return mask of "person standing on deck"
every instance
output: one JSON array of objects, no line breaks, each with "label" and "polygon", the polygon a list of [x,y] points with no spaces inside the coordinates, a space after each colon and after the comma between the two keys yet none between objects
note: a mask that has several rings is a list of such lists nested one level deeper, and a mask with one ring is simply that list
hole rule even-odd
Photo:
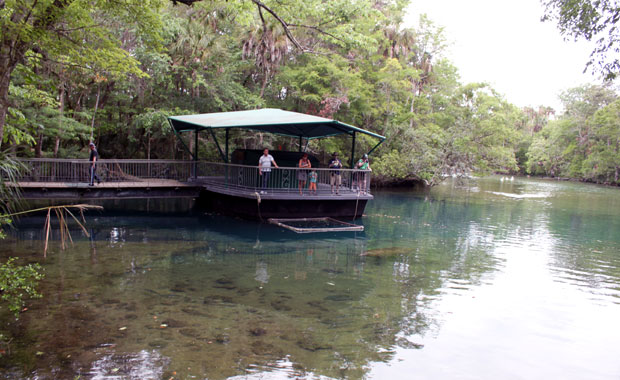
[{"label": "person standing on deck", "polygon": [[363,195],[369,190],[366,188],[367,184],[367,180],[368,172],[373,171],[370,167],[368,156],[367,154],[364,154],[362,158],[358,162],[356,165],[356,168],[361,170],[364,172],[358,173],[358,184],[359,190]]},{"label": "person standing on deck", "polygon": [[[305,187],[307,180],[307,176],[308,174],[307,170],[299,170],[297,173],[298,177],[299,187],[299,191],[300,195],[303,195],[303,188]],[[299,162],[298,167],[303,169],[307,169],[311,168],[311,164],[307,153],[304,153],[302,157]]]},{"label": "person standing on deck", "polygon": [[318,174],[316,170],[312,170],[309,174],[309,182],[310,182],[309,186],[309,190],[310,194],[318,195],[317,194],[317,186]]},{"label": "person standing on deck", "polygon": [[[334,185],[336,188],[335,194],[339,194],[339,190],[341,183],[341,175],[340,170],[336,170],[331,172],[330,185],[331,183],[331,193],[334,194]],[[328,167],[332,169],[341,169],[343,165],[341,161],[338,157],[338,153],[334,152],[332,156],[333,157],[329,162]]]},{"label": "person standing on deck", "polygon": [[259,160],[259,174],[262,178],[262,189],[260,192],[261,194],[265,194],[269,179],[271,170],[271,163],[277,168],[279,168],[273,157],[269,154],[269,150],[265,148],[262,155]]},{"label": "person standing on deck", "polygon": [[90,167],[90,181],[89,186],[93,186],[94,184],[94,180],[96,179],[98,184],[100,184],[100,179],[96,173],[97,161],[99,157],[99,155],[96,149],[95,144],[91,142],[89,145],[90,153],[89,157]]}]

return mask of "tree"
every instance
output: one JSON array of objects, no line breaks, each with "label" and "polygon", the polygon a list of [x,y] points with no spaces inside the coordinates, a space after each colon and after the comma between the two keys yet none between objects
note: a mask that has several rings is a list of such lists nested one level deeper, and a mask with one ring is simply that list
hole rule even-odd
[{"label": "tree", "polygon": [[272,22],[267,23],[262,14],[261,8],[259,8],[260,17],[263,23],[259,24],[255,24],[253,28],[248,32],[248,36],[243,43],[243,59],[254,57],[256,67],[261,77],[261,87],[259,97],[263,98],[268,81],[272,78],[289,50],[288,37],[284,34],[281,26]]},{"label": "tree", "polygon": [[596,38],[596,46],[591,54],[585,70],[591,68],[593,72],[599,72],[607,80],[613,80],[620,71],[620,60],[617,55],[620,51],[620,30],[615,25],[620,19],[620,5],[614,0],[549,0],[542,2],[545,6],[545,13],[541,20],[546,21],[555,21],[562,35],[576,39],[584,39],[590,41]]},{"label": "tree", "polygon": [[591,152],[584,162],[583,174],[585,179],[597,182],[611,183],[620,184],[620,100],[619,100],[597,111],[593,118],[592,123],[594,127],[591,146]]},{"label": "tree", "polygon": [[528,161],[527,165],[528,173],[567,177],[603,183],[618,183],[617,175],[619,175],[618,142],[620,138],[618,96],[608,85],[604,86],[585,85],[567,90],[560,95],[564,105],[565,111],[558,120],[551,121],[533,136],[532,143],[527,153]]},{"label": "tree", "polygon": [[137,61],[126,51],[120,48],[118,41],[107,27],[105,20],[116,18],[124,23],[134,25],[139,33],[149,37],[144,40],[154,42],[159,38],[151,31],[158,31],[159,13],[163,0],[129,0],[120,7],[113,1],[92,2],[84,0],[50,0],[46,1],[28,0],[3,0],[0,4],[0,28],[2,32],[0,39],[0,137],[4,136],[4,129],[9,106],[9,88],[13,72],[18,64],[25,62],[27,54],[32,51],[41,54],[42,58],[55,60],[82,67],[110,68],[117,71],[140,73]]},{"label": "tree", "polygon": [[574,122],[568,118],[548,123],[540,132],[534,135],[533,140],[526,154],[527,158],[526,169],[528,173],[538,175],[547,175],[553,177],[566,175],[570,164],[570,162],[568,154],[573,152],[575,147],[574,138],[567,131],[574,129]]}]

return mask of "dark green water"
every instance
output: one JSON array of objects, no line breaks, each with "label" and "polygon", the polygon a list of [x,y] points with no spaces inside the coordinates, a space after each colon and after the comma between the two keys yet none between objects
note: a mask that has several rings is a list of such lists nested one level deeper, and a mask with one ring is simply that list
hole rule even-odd
[{"label": "dark green water", "polygon": [[127,203],[106,204],[106,212],[87,216],[92,240],[73,230],[74,246],[62,252],[56,240],[46,260],[42,256],[42,217],[25,218],[0,247],[1,257],[20,256],[23,262],[40,262],[47,275],[40,288],[45,298],[30,302],[18,322],[3,313],[2,331],[11,338],[10,353],[0,358],[1,378],[56,379],[287,379],[291,378],[334,379],[620,379],[620,189],[581,184],[516,178],[513,182],[494,177],[461,183],[448,182],[427,193],[380,191],[366,209],[364,233],[298,235],[273,226],[212,215],[197,215],[186,210],[191,202],[132,202],[133,212],[118,213]]}]

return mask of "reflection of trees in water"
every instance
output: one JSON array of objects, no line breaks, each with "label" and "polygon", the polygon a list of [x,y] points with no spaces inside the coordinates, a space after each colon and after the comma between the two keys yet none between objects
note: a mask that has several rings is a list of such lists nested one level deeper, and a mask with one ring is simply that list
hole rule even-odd
[{"label": "reflection of trees in water", "polygon": [[[242,373],[248,367],[266,368],[279,359],[291,360],[296,371],[341,378],[362,378],[372,362],[392,360],[395,347],[414,349],[430,329],[439,328],[441,316],[435,314],[434,303],[446,289],[456,284],[466,290],[498,267],[493,244],[509,237],[514,224],[527,225],[527,213],[517,204],[509,208],[468,202],[446,202],[400,195],[377,198],[363,221],[367,230],[364,235],[336,235],[297,237],[270,226],[227,218],[183,218],[169,217],[164,220],[142,217],[98,218],[93,227],[96,231],[97,260],[78,261],[82,253],[77,248],[72,254],[81,268],[65,269],[65,287],[75,292],[80,287],[85,289],[79,299],[67,299],[64,292],[57,291],[56,308],[85,303],[100,330],[110,334],[118,352],[137,353],[147,345],[170,357],[172,365],[183,363],[185,367],[202,368],[202,377],[222,377]],[[402,249],[392,256],[360,256],[370,250],[397,247]],[[130,344],[118,330],[119,319],[125,325],[136,343]],[[166,329],[158,330],[151,318],[157,314],[169,323]],[[89,351],[88,345],[101,343],[86,339],[84,343],[76,343],[75,349]],[[39,323],[49,322],[60,309],[52,309]],[[146,331],[142,325],[150,318],[152,327]],[[159,335],[168,336],[167,347],[162,342]],[[51,332],[41,337],[53,341]],[[203,365],[206,356],[212,364]],[[54,278],[53,269],[47,281]],[[71,315],[63,314],[71,322]]]},{"label": "reflection of trees in water", "polygon": [[[101,349],[102,354],[116,359],[105,368],[115,365],[130,373],[140,350],[161,347],[158,352],[170,358],[170,364],[188,361],[188,367],[201,368],[197,361],[209,357],[214,366],[204,368],[203,374],[212,377],[242,373],[249,366],[267,367],[275,360],[286,357],[293,362],[295,370],[336,377],[361,378],[371,362],[389,360],[394,345],[415,348],[415,342],[407,342],[396,335],[403,332],[403,324],[415,324],[414,332],[421,334],[425,329],[424,315],[412,306],[403,307],[402,294],[418,294],[429,285],[427,271],[394,271],[404,258],[375,258],[359,256],[366,250],[366,241],[357,239],[275,242],[262,242],[258,251],[252,242],[221,241],[219,237],[214,240],[156,245],[151,242],[128,242],[123,245],[100,244],[97,253],[98,260],[94,263],[83,248],[91,242],[78,242],[62,262],[63,268],[49,268],[46,296],[22,321],[41,332],[37,338],[45,341],[32,346],[51,355],[73,355],[73,368],[88,369],[89,356],[95,365],[101,358],[91,352],[102,343],[113,344],[113,348]],[[169,339],[164,346],[152,315],[167,319]],[[131,345],[122,338],[131,332],[134,340],[143,341],[143,345]],[[266,282],[256,281],[257,268],[267,273]],[[70,342],[57,349],[53,341]],[[84,334],[93,329],[97,331],[93,339]],[[154,325],[141,334],[145,323]],[[60,329],[47,329],[51,325],[64,326]],[[58,274],[64,279],[59,289]],[[193,357],[194,351],[200,354],[200,359]],[[120,324],[128,329],[119,332]],[[47,362],[52,370],[57,366]]]}]

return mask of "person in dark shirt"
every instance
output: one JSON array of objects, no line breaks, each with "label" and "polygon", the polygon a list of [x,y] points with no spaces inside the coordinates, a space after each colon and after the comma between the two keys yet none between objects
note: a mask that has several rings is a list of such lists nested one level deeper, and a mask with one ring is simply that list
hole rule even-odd
[{"label": "person in dark shirt", "polygon": [[[341,175],[340,170],[331,171],[331,177],[330,181],[331,187],[331,193],[334,194],[334,185],[336,189],[336,194],[339,194],[339,191],[341,183]],[[332,156],[333,157],[329,162],[328,167],[332,169],[341,169],[343,165],[338,157],[338,153],[334,152]]]},{"label": "person in dark shirt", "polygon": [[100,179],[96,173],[96,169],[97,165],[96,163],[99,157],[99,155],[96,149],[95,144],[91,142],[89,145],[90,153],[89,159],[90,165],[90,181],[89,186],[93,186],[94,184],[94,180],[96,179],[98,184],[101,182]]}]

